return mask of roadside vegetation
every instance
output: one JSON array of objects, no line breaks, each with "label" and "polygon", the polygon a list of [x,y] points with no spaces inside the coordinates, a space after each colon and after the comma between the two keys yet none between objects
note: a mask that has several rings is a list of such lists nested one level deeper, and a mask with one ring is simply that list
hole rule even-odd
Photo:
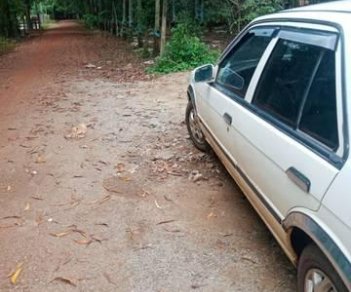
[{"label": "roadside vegetation", "polygon": [[164,54],[157,58],[155,63],[153,66],[149,67],[147,71],[151,73],[167,73],[188,70],[196,67],[202,64],[209,63],[215,63],[219,55],[219,51],[209,48],[205,43],[201,41],[198,34],[192,28],[190,23],[181,23],[171,30],[171,37],[165,48]]},{"label": "roadside vegetation", "polygon": [[155,73],[166,73],[191,69],[201,64],[214,62],[217,58],[218,52],[204,43],[204,35],[211,32],[216,28],[221,27],[228,39],[237,33],[247,24],[257,16],[309,3],[323,2],[325,0],[314,0],[310,1],[298,0],[89,0],[0,0],[0,33],[1,41],[0,53],[8,50],[12,43],[7,40],[26,36],[34,29],[47,28],[49,19],[77,19],[84,22],[89,29],[99,29],[131,42],[140,56],[150,59],[155,57],[154,61],[149,61],[150,66],[147,71]]},{"label": "roadside vegetation", "polygon": [[10,51],[15,47],[15,42],[12,40],[2,37],[0,37],[0,55],[1,55]]}]

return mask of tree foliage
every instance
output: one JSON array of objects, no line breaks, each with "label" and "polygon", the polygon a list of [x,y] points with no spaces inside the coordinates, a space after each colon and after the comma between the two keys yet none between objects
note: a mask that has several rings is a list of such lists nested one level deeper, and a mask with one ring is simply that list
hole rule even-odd
[{"label": "tree foliage", "polygon": [[[88,28],[105,30],[117,36],[132,40],[136,38],[138,47],[143,49],[143,52],[148,52],[149,39],[153,39],[153,53],[157,56],[161,50],[162,56],[158,60],[155,70],[164,71],[170,71],[171,66],[177,70],[187,69],[200,63],[213,60],[214,54],[199,40],[200,30],[219,25],[226,26],[229,33],[235,34],[254,18],[263,14],[272,13],[284,8],[297,6],[304,2],[322,2],[326,0],[0,0],[0,37],[11,38],[17,37],[19,33],[19,22],[27,23],[27,28],[31,28],[31,18],[34,14],[38,19],[39,14],[50,14],[52,18],[60,19],[69,18],[75,18],[84,21]],[[166,46],[166,40],[171,35],[170,40]]]}]

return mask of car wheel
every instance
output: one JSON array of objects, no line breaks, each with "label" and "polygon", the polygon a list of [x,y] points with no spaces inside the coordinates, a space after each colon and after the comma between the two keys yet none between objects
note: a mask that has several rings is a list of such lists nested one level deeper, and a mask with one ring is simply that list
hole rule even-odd
[{"label": "car wheel", "polygon": [[316,245],[310,243],[303,251],[299,259],[297,276],[298,284],[298,291],[301,292],[330,292],[334,291],[343,292],[347,292],[347,290],[341,279],[336,272],[329,261]]},{"label": "car wheel", "polygon": [[196,111],[191,101],[189,101],[186,110],[186,114],[185,119],[188,131],[188,132],[193,143],[198,149],[205,152],[209,151],[210,147],[206,140],[204,135],[200,127]]}]

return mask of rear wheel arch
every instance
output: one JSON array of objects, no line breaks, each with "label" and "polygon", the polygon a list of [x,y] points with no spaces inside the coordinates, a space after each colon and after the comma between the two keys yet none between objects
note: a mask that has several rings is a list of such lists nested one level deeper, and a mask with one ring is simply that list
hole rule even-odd
[{"label": "rear wheel arch", "polygon": [[[306,255],[310,254],[306,252],[312,245],[317,251],[315,252],[320,254],[319,258],[325,258],[324,263],[328,262],[330,267],[326,271],[334,270],[334,274],[338,274],[338,277],[330,277],[335,279],[337,283],[343,282],[344,284],[337,284],[338,287],[344,287],[344,285],[351,291],[351,263],[337,243],[333,237],[333,235],[328,233],[327,229],[323,228],[323,225],[314,216],[300,210],[298,211],[291,212],[283,222],[283,227],[290,235],[290,240],[291,246],[297,257],[297,266],[300,271],[302,262],[306,262]],[[307,262],[309,259],[307,256]]]}]

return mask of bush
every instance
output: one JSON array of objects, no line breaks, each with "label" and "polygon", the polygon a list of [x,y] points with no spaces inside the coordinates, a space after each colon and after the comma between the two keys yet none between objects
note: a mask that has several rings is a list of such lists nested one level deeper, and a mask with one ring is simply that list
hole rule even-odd
[{"label": "bush", "polygon": [[147,72],[154,73],[166,73],[189,70],[206,63],[213,63],[217,60],[219,53],[213,50],[210,50],[206,44],[202,42],[196,34],[196,29],[191,25],[187,23],[180,23],[172,31],[172,36],[165,49],[164,55],[158,58],[153,66],[148,68]]},{"label": "bush", "polygon": [[85,14],[84,16],[83,14],[83,19],[85,26],[89,28],[90,29],[94,29],[94,28],[98,27],[99,21],[99,20],[98,16],[90,14]]}]

